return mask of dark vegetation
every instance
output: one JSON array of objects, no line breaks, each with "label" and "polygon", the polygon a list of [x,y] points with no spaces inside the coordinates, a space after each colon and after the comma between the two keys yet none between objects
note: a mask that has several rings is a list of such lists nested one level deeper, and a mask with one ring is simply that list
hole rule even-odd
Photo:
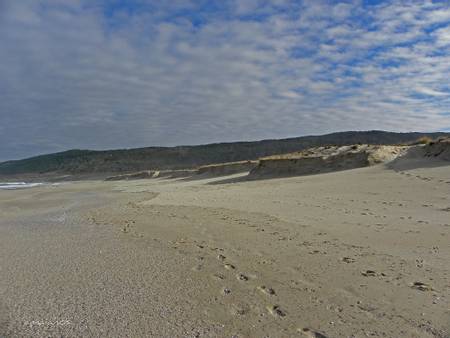
[{"label": "dark vegetation", "polygon": [[71,150],[63,152],[38,156],[21,160],[0,163],[0,175],[4,176],[28,174],[55,174],[60,175],[65,174],[74,175],[122,173],[156,169],[186,169],[208,164],[257,159],[261,157],[304,150],[311,147],[331,145],[346,145],[362,143],[377,144],[405,144],[415,142],[419,139],[426,140],[450,135],[445,133],[396,133],[380,131],[365,131],[363,132],[342,132],[318,136],[309,136],[277,140],[267,140],[251,142],[218,143],[214,144],[192,146],[160,147],[99,151],[85,150]]}]

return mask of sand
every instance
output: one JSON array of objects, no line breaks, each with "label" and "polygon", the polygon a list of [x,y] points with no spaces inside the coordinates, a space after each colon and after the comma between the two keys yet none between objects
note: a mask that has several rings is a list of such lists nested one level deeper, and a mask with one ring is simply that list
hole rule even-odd
[{"label": "sand", "polygon": [[13,337],[83,336],[102,337],[398,337],[450,337],[450,166],[439,163],[424,167],[417,163],[389,168],[382,165],[318,175],[239,182],[239,175],[199,180],[167,179],[109,182],[82,182],[16,191],[0,191],[0,336]]},{"label": "sand", "polygon": [[115,181],[130,180],[156,178],[183,178],[202,179],[210,177],[226,176],[238,173],[247,173],[257,165],[259,161],[239,161],[237,162],[233,162],[214,164],[197,167],[196,169],[172,170],[151,170],[117,175],[106,177],[105,181]]},{"label": "sand", "polygon": [[260,159],[258,165],[249,172],[249,179],[258,178],[268,178],[294,176],[318,174],[365,167],[383,163],[391,162],[398,157],[403,155],[412,147],[404,146],[370,145],[366,144],[355,144],[346,146],[331,146],[312,148],[300,152],[276,155],[267,157]]}]

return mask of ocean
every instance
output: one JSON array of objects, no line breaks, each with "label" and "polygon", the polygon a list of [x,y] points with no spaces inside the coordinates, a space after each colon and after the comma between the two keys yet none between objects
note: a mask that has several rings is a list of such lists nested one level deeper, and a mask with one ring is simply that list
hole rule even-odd
[{"label": "ocean", "polygon": [[10,190],[23,189],[30,188],[38,186],[44,185],[44,183],[36,183],[16,182],[6,182],[4,183],[0,182],[0,189],[6,190]]}]

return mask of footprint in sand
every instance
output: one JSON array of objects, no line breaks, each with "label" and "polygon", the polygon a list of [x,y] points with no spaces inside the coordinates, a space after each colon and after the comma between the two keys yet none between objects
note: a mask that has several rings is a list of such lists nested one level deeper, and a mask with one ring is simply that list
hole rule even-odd
[{"label": "footprint in sand", "polygon": [[212,277],[213,278],[217,280],[224,280],[225,278],[225,276],[221,274],[213,274]]},{"label": "footprint in sand", "polygon": [[223,266],[228,270],[234,270],[235,268],[235,266],[231,264],[228,263]]},{"label": "footprint in sand", "polygon": [[342,260],[343,262],[348,263],[354,263],[355,261],[355,259],[350,257],[343,257]]},{"label": "footprint in sand", "polygon": [[222,292],[224,295],[228,295],[231,294],[231,289],[227,288],[224,288],[222,291]]},{"label": "footprint in sand", "polygon": [[238,280],[244,281],[248,281],[249,278],[244,274],[242,273],[240,273],[236,276]]},{"label": "footprint in sand", "polygon": [[245,304],[233,304],[231,307],[231,312],[233,315],[237,315],[241,316],[244,315],[249,312],[249,307]]},{"label": "footprint in sand", "polygon": [[367,271],[362,271],[361,274],[366,277],[372,277],[377,275],[377,273],[375,271],[371,270],[365,270]]},{"label": "footprint in sand", "polygon": [[279,305],[274,305],[272,306],[268,306],[267,309],[271,315],[275,316],[276,317],[285,317],[286,315],[286,313],[281,309]]},{"label": "footprint in sand", "polygon": [[298,330],[302,333],[303,333],[304,336],[311,338],[328,338],[324,333],[314,330],[313,330],[309,328],[303,328]]},{"label": "footprint in sand", "polygon": [[257,289],[261,292],[268,295],[274,295],[276,294],[274,289],[269,287],[267,287],[263,285],[264,286],[258,286]]},{"label": "footprint in sand", "polygon": [[412,288],[422,291],[434,291],[434,290],[430,285],[423,282],[421,282],[417,281],[419,282],[415,282],[411,285],[411,289]]}]

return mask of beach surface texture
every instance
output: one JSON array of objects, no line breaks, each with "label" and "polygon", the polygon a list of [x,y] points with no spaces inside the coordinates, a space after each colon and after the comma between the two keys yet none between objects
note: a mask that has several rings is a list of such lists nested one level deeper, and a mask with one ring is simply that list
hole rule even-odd
[{"label": "beach surface texture", "polygon": [[56,186],[48,185],[28,189],[0,191],[0,337],[350,337],[450,337],[450,166],[436,163],[424,166],[419,160],[407,164],[383,165],[306,176],[240,181],[242,174],[212,178],[158,178],[122,181],[85,181]]}]

